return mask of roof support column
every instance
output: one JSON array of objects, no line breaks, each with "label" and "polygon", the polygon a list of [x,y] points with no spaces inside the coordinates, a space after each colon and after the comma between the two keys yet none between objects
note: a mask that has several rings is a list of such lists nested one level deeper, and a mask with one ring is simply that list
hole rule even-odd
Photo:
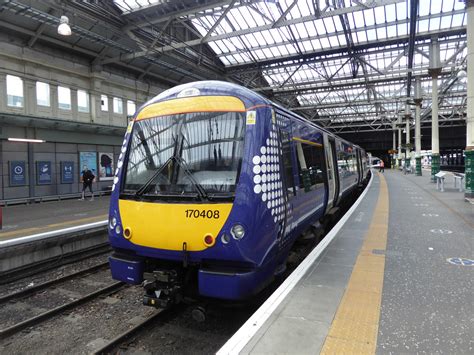
[{"label": "roof support column", "polygon": [[401,123],[401,116],[399,116],[398,121],[399,125],[398,126],[398,164],[396,165],[401,166],[402,152],[402,130],[400,125]]},{"label": "roof support column", "polygon": [[468,0],[467,3],[467,74],[467,109],[466,126],[467,126],[465,158],[465,198],[474,198],[474,78],[469,78],[474,75],[474,0]]},{"label": "roof support column", "polygon": [[397,149],[396,131],[396,127],[395,120],[392,124],[392,138],[393,142],[392,147],[392,153],[391,155],[392,159],[391,163],[391,167],[393,170],[396,166],[396,156],[395,152]]},{"label": "roof support column", "polygon": [[411,166],[411,154],[410,150],[411,145],[410,140],[410,123],[411,113],[410,108],[408,103],[407,101],[405,108],[405,113],[406,129],[405,127],[406,133],[406,142],[405,147],[406,145],[405,154],[405,168],[409,173]]},{"label": "roof support column", "polygon": [[415,99],[414,97],[415,105],[415,148],[416,156],[415,154],[416,166],[416,176],[422,176],[421,161],[421,124],[420,120],[422,96],[421,93],[421,82],[420,77],[416,77],[415,80]]},{"label": "roof support column", "polygon": [[436,182],[436,178],[435,176],[440,170],[439,140],[438,108],[438,76],[441,71],[440,52],[438,40],[437,38],[432,38],[430,46],[430,56],[429,73],[432,77],[432,133],[431,148],[432,152],[431,169],[431,182]]}]

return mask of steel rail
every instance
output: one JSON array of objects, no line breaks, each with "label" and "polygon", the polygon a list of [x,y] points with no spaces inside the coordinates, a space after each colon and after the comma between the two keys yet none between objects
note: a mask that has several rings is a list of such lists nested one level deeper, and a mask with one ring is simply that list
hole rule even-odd
[{"label": "steel rail", "polygon": [[22,298],[29,295],[46,288],[72,279],[76,277],[95,272],[105,268],[108,264],[108,262],[103,262],[90,267],[78,271],[49,281],[44,282],[31,287],[26,288],[0,297],[0,305],[14,299]]},{"label": "steel rail", "polygon": [[71,302],[65,304],[25,320],[19,323],[13,325],[7,328],[0,330],[0,339],[3,339],[20,331],[28,327],[36,325],[57,315],[67,310],[87,302],[98,297],[98,296],[105,295],[113,293],[117,290],[125,285],[123,282],[116,282],[114,283]]}]

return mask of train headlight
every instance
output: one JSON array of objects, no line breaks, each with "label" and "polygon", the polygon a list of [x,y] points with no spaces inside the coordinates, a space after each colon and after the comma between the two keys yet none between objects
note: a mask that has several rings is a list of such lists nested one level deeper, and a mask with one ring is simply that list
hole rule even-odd
[{"label": "train headlight", "polygon": [[230,241],[230,236],[227,234],[225,233],[221,235],[221,242],[224,244],[228,244]]},{"label": "train headlight", "polygon": [[235,224],[231,229],[231,234],[234,239],[239,240],[243,238],[245,234],[245,229],[242,225],[238,224]]},{"label": "train headlight", "polygon": [[115,227],[117,225],[117,221],[116,217],[114,217],[111,219],[111,223],[112,227]]},{"label": "train headlight", "polygon": [[115,232],[118,234],[122,233],[121,232],[121,228],[118,224],[115,228]]}]

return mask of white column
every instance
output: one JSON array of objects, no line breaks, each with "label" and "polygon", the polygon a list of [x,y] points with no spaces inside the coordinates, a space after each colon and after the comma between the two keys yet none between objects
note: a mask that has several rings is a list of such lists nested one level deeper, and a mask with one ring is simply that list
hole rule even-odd
[{"label": "white column", "polygon": [[437,76],[434,76],[432,82],[432,133],[431,131],[432,137],[432,154],[439,154],[439,136],[438,113],[438,80]]},{"label": "white column", "polygon": [[421,131],[420,114],[421,108],[419,104],[416,104],[415,109],[415,147],[416,157],[419,157],[421,154]]},{"label": "white column", "polygon": [[466,123],[467,127],[466,136],[466,150],[474,150],[474,75],[474,6],[474,0],[469,0],[467,3],[467,112]]},{"label": "white column", "polygon": [[398,159],[402,159],[402,150],[401,146],[402,142],[402,129],[400,128],[398,128]]}]

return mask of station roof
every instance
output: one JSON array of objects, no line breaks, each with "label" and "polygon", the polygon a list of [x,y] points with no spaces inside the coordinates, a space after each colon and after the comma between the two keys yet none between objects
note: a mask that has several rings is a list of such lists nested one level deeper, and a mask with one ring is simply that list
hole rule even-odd
[{"label": "station roof", "polygon": [[[337,133],[392,129],[392,123],[404,115],[407,99],[412,112],[415,78],[421,80],[422,121],[429,126],[431,109],[430,44],[435,37],[440,47],[439,78],[439,103],[440,125],[464,125],[466,106],[466,14],[464,2],[457,0],[185,0],[113,0],[82,2],[72,0],[35,2],[23,0],[11,0],[3,4],[0,16],[0,26],[36,36],[38,40],[54,43],[61,41],[71,49],[89,55],[95,65],[120,67],[136,72],[138,77],[158,80],[170,85],[197,80],[214,79],[233,81],[259,92]],[[66,39],[54,33],[61,13],[71,18],[73,35]],[[48,27],[38,31],[42,23]]]}]

